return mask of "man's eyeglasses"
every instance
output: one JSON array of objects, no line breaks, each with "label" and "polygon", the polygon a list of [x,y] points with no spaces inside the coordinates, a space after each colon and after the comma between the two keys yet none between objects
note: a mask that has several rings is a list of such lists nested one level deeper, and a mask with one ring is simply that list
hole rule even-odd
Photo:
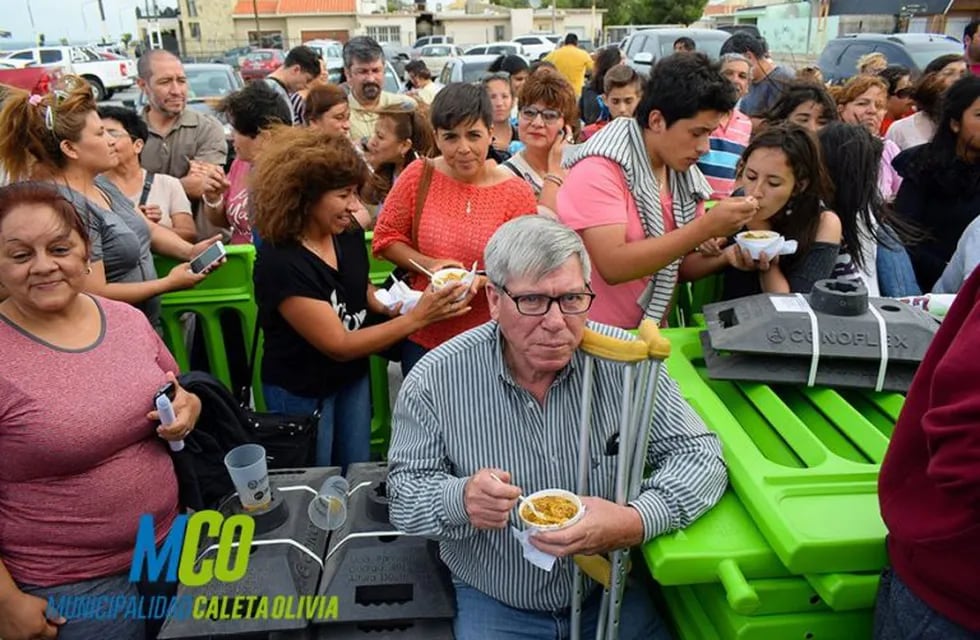
[{"label": "man's eyeglasses", "polygon": [[527,122],[533,122],[537,116],[541,116],[544,124],[555,124],[562,116],[560,111],[553,109],[541,109],[532,106],[528,106],[520,109],[520,117]]},{"label": "man's eyeglasses", "polygon": [[914,87],[906,87],[896,91],[893,95],[900,99],[907,99],[911,97],[914,91]]},{"label": "man's eyeglasses", "polygon": [[568,293],[557,296],[549,296],[542,294],[530,294],[514,295],[501,285],[493,285],[513,300],[519,314],[527,316],[545,316],[550,310],[552,305],[557,303],[561,312],[566,315],[577,315],[584,314],[591,308],[595,295],[586,284],[587,292]]}]

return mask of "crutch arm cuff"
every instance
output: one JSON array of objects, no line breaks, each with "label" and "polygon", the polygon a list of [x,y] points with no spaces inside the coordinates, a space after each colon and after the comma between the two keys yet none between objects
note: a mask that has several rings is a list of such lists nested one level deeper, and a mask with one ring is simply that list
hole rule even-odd
[{"label": "crutch arm cuff", "polygon": [[668,504],[655,491],[649,490],[642,493],[634,500],[627,504],[639,512],[644,530],[644,542],[677,528],[674,524]]},{"label": "crutch arm cuff", "polygon": [[451,478],[446,480],[442,488],[442,504],[443,510],[447,524],[458,526],[469,524],[469,518],[465,508],[464,495],[465,486],[469,479],[467,476],[463,478]]}]

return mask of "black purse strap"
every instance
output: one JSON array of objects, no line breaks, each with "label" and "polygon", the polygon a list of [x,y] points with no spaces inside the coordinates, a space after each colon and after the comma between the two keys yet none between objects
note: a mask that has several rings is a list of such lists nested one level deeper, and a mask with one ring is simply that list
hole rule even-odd
[{"label": "black purse strap", "polygon": [[154,181],[155,173],[147,171],[144,181],[139,201],[139,206],[144,206],[146,203]]}]

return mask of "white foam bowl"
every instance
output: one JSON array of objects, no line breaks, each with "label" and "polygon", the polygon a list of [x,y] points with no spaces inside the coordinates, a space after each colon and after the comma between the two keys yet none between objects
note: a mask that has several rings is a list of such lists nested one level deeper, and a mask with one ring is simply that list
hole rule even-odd
[{"label": "white foam bowl", "polygon": [[[785,241],[784,237],[775,232],[769,231],[745,231],[736,235],[735,239],[738,246],[747,250],[750,254],[753,260],[758,260],[761,253],[765,252],[767,256],[771,258],[777,255]],[[759,235],[764,234],[768,237],[760,238],[746,237],[753,235]]]},{"label": "white foam bowl", "polygon": [[[445,268],[437,271],[432,275],[431,282],[435,290],[439,290],[445,287],[459,282],[469,287],[473,282],[475,278],[475,274],[460,268]],[[461,300],[466,297],[466,291],[456,299]]]},{"label": "white foam bowl", "polygon": [[530,507],[523,503],[519,510],[519,514],[522,521],[530,528],[540,531],[551,531],[560,530],[571,526],[578,522],[584,515],[585,511],[585,507],[580,498],[575,493],[560,489],[546,489],[534,493],[526,497],[526,501],[532,501],[539,498],[552,496],[566,499],[574,503],[577,507],[577,512],[572,518],[560,524],[552,524],[548,525],[538,524],[528,520],[525,516],[525,512],[529,511]]}]

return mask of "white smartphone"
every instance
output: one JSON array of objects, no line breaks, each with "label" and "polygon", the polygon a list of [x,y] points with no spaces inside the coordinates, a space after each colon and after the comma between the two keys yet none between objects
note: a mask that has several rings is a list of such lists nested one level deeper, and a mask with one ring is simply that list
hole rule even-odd
[{"label": "white smartphone", "polygon": [[196,257],[190,263],[190,268],[195,274],[199,274],[209,269],[226,256],[226,251],[222,242],[218,241]]}]

